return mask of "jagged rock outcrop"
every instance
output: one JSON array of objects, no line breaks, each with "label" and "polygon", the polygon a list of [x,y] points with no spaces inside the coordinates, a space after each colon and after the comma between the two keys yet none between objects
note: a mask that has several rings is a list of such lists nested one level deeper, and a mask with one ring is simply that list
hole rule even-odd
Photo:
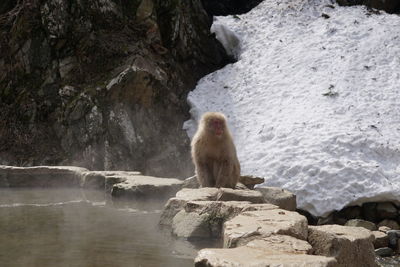
[{"label": "jagged rock outcrop", "polygon": [[187,177],[193,172],[189,152],[189,140],[181,125],[187,118],[186,94],[202,76],[224,65],[228,60],[221,46],[209,32],[211,22],[200,1],[131,0],[123,1],[99,0],[31,0],[13,1],[5,0],[0,5],[0,164],[27,166],[45,164],[77,165],[91,169],[104,170],[122,169],[127,170],[139,170],[146,174],[170,177],[174,176]]}]

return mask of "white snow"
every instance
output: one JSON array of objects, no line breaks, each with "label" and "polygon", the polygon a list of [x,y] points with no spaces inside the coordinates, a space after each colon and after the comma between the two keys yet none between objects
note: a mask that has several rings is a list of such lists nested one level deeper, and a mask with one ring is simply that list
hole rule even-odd
[{"label": "white snow", "polygon": [[[266,0],[239,19],[233,16],[217,17],[215,23],[222,25],[212,29],[219,35],[218,29],[224,29],[223,36],[232,32],[241,40],[238,61],[203,78],[188,96],[192,119],[183,124],[189,135],[193,135],[199,118],[204,111],[219,111],[225,113],[234,136],[243,174],[251,174],[267,178],[265,185],[282,187],[297,193],[298,207],[318,216],[323,216],[334,210],[338,210],[349,204],[354,205],[369,201],[400,200],[400,16],[383,13],[379,15],[371,14],[363,7],[339,7],[326,0],[306,0],[290,1]],[[321,17],[324,12],[329,18]]]}]

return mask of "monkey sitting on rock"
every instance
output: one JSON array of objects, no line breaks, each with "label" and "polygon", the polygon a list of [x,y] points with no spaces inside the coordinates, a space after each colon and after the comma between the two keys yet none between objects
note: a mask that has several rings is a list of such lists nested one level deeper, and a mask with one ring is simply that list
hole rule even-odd
[{"label": "monkey sitting on rock", "polygon": [[240,176],[240,166],[231,134],[227,126],[227,122],[226,118],[222,113],[216,112],[206,112],[202,117],[199,124],[198,129],[191,143],[192,158],[195,165],[195,169],[198,181],[201,187],[219,187],[235,188]]}]

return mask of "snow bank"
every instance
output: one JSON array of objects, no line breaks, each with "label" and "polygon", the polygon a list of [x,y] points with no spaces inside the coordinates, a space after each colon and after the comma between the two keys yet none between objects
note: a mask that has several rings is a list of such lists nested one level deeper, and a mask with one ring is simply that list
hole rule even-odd
[{"label": "snow bank", "polygon": [[371,14],[363,7],[344,7],[332,6],[329,1],[308,0],[290,1],[266,0],[257,7],[239,18],[231,16],[217,18],[218,25],[224,25],[241,38],[239,61],[213,73],[203,78],[188,96],[192,119],[183,124],[190,137],[194,134],[198,120],[202,113],[208,111],[220,111],[226,114],[235,139],[243,174],[251,174],[266,177],[266,185],[283,187],[296,193],[298,198],[298,207],[319,216],[338,210],[349,204],[359,204],[366,201],[400,200],[400,16],[384,14],[379,15]]}]

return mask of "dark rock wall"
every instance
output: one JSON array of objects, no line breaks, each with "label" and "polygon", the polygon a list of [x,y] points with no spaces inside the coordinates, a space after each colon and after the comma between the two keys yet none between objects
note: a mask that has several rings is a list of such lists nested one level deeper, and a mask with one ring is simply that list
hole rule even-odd
[{"label": "dark rock wall", "polygon": [[182,128],[182,123],[188,118],[187,93],[192,89],[199,78],[223,66],[228,60],[221,46],[209,32],[211,22],[200,0],[183,1],[175,0],[25,0],[17,1],[5,0],[0,6],[0,163],[21,166],[47,164],[72,164],[98,170],[107,169],[138,170],[149,174],[161,176],[189,176],[193,171],[189,151],[189,140]]},{"label": "dark rock wall", "polygon": [[337,2],[341,5],[347,6],[356,5],[365,5],[368,7],[380,10],[383,10],[389,13],[400,13],[400,1],[398,0],[337,0]]}]

